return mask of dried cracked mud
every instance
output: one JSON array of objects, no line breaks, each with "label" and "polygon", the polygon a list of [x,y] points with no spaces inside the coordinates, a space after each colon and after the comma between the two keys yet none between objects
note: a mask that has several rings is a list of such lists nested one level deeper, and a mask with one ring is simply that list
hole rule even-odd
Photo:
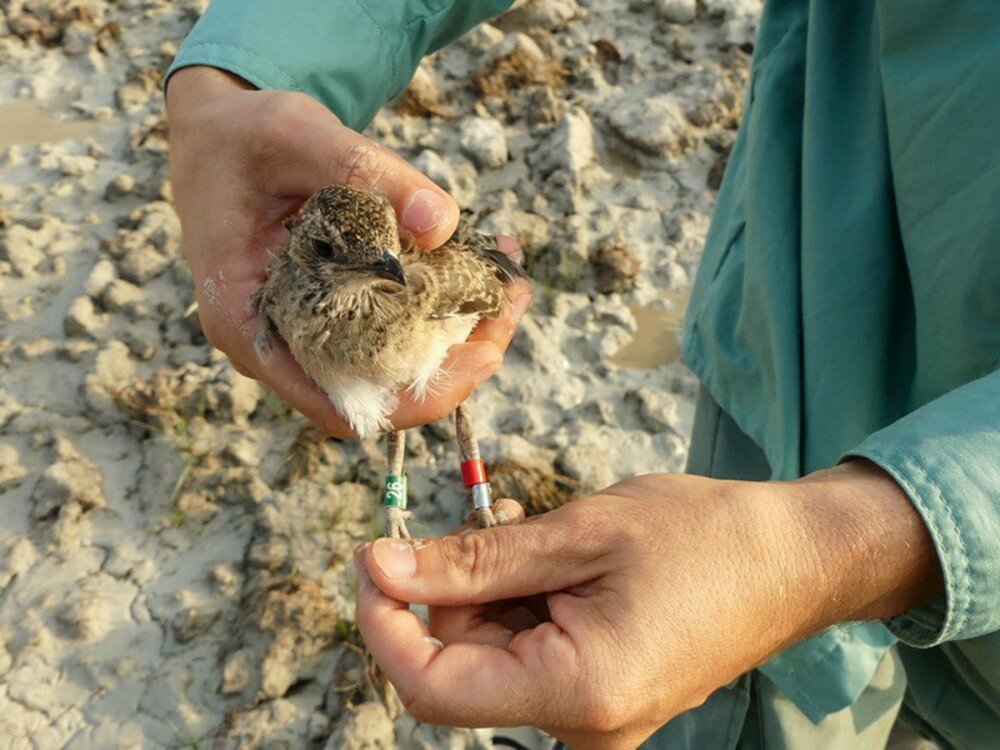
[{"label": "dried cracked mud", "polygon": [[[406,715],[367,657],[353,626],[351,549],[378,530],[377,490],[383,467],[380,446],[326,439],[207,344],[198,326],[167,175],[168,146],[161,91],[163,71],[204,4],[188,0],[0,0],[0,610],[0,748],[486,748],[489,733],[421,725]],[[677,358],[678,328],[742,105],[759,4],[754,0],[529,0],[424,61],[407,93],[381,111],[367,133],[412,161],[457,197],[483,231],[511,233],[523,243],[537,298],[506,358],[505,368],[473,396],[474,415],[498,480],[538,512],[629,475],[683,468],[697,383]],[[425,534],[441,534],[461,520],[465,507],[451,425],[441,422],[411,433],[408,460],[412,501]]]}]

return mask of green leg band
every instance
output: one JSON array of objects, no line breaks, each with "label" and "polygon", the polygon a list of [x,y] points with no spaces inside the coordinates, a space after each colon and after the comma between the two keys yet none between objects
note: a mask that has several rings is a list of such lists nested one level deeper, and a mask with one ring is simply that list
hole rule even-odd
[{"label": "green leg band", "polygon": [[387,474],[385,482],[385,487],[383,497],[383,504],[388,507],[397,507],[405,511],[407,504],[407,477],[405,473],[400,475],[394,474]]}]

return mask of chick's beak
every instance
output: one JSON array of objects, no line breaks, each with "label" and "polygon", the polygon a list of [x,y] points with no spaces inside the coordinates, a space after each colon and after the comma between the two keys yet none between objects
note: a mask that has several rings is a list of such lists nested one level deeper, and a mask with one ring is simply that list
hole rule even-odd
[{"label": "chick's beak", "polygon": [[377,277],[393,281],[403,286],[406,286],[406,280],[403,269],[397,257],[390,252],[386,252],[378,262],[374,263],[371,267],[372,273]]}]

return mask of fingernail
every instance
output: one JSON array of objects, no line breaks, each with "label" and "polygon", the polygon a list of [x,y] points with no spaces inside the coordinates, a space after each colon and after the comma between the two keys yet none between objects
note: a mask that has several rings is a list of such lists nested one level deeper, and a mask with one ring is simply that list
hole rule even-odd
[{"label": "fingernail", "polygon": [[477,386],[489,379],[500,367],[503,361],[501,360],[485,366],[476,372],[473,378],[474,384]]},{"label": "fingernail", "polygon": [[374,591],[375,587],[370,575],[363,562],[359,561],[356,564],[356,583],[358,594]]},{"label": "fingernail", "polygon": [[446,201],[440,195],[428,189],[421,189],[416,192],[404,210],[402,217],[404,228],[412,234],[419,237],[433,230],[443,219],[447,211]]},{"label": "fingernail", "polygon": [[381,539],[374,542],[372,550],[375,563],[386,577],[395,579],[412,577],[416,571],[416,559],[412,545],[399,541],[387,539]]},{"label": "fingernail", "polygon": [[523,249],[514,237],[501,234],[496,236],[496,242],[501,251],[511,255],[512,259],[519,264],[523,266],[525,258]]},{"label": "fingernail", "polygon": [[532,295],[529,293],[525,293],[515,299],[511,305],[511,317],[516,320],[523,316],[532,302]]}]

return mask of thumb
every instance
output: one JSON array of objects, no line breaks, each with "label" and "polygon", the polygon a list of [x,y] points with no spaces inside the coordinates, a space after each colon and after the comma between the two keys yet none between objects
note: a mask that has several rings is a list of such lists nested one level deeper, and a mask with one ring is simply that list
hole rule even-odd
[{"label": "thumb", "polygon": [[437,247],[450,237],[458,221],[459,209],[454,199],[444,190],[397,154],[342,124],[335,116],[320,105],[324,111],[315,113],[310,117],[300,117],[294,131],[295,147],[289,156],[292,163],[286,162],[284,172],[295,184],[282,186],[297,195],[308,195],[330,184],[347,184],[381,193],[390,201],[395,209],[401,230],[412,238],[419,247],[426,249]]},{"label": "thumb", "polygon": [[501,526],[434,540],[412,540],[380,539],[365,548],[365,562],[372,579],[383,593],[400,601],[438,606],[456,606],[478,604],[557,591],[591,581],[607,572],[609,538],[592,534],[593,526],[566,507],[514,526]]}]

